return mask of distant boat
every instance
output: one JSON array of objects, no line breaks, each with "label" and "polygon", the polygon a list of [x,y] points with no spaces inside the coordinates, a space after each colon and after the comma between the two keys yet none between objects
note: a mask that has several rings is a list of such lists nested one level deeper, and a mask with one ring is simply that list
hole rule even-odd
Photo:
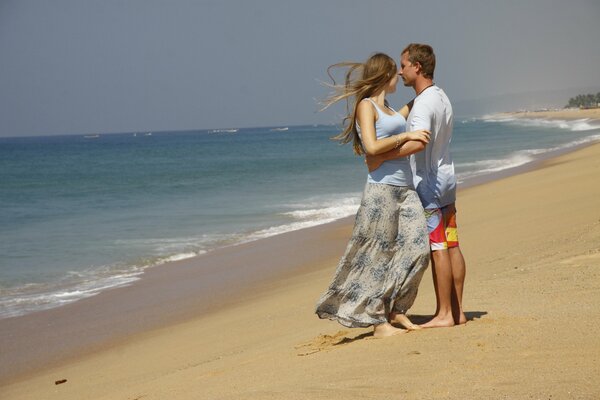
[{"label": "distant boat", "polygon": [[286,131],[290,129],[287,127],[281,127],[279,128],[273,128],[269,130],[271,131]]},{"label": "distant boat", "polygon": [[146,136],[151,136],[152,134],[152,132],[149,132],[144,135]]},{"label": "distant boat", "polygon": [[238,129],[216,129],[209,131],[209,133],[234,133],[238,132]]},{"label": "distant boat", "polygon": [[101,136],[97,134],[94,135],[85,135],[84,138],[91,139],[95,138],[99,138]]},{"label": "distant boat", "polygon": [[133,136],[136,137],[137,135],[137,133],[133,133]]}]

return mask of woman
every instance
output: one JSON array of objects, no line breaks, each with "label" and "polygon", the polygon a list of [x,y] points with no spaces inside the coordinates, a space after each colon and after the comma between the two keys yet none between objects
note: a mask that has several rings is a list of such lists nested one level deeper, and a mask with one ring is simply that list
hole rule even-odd
[{"label": "woman", "polygon": [[[425,131],[404,133],[409,106],[404,106],[398,113],[389,107],[385,95],[395,92],[398,79],[396,63],[388,56],[378,52],[363,64],[353,63],[341,63],[329,67],[328,72],[334,83],[337,94],[328,99],[324,108],[345,98],[348,105],[348,114],[344,119],[346,126],[343,132],[334,138],[343,143],[353,142],[355,154],[375,155],[394,150],[403,158],[386,161],[378,168],[370,173],[356,217],[353,233],[345,253],[339,263],[333,281],[317,303],[316,313],[319,317],[335,320],[347,327],[361,327],[374,326],[374,337],[384,337],[406,332],[395,327],[391,323],[401,324],[407,329],[418,329],[404,314],[414,302],[420,281],[429,261],[428,235],[423,209],[413,186],[411,167],[407,156],[422,149],[429,140],[429,133]],[[347,67],[345,85],[336,86],[330,70],[335,67]],[[350,113],[350,99],[354,99]]]}]

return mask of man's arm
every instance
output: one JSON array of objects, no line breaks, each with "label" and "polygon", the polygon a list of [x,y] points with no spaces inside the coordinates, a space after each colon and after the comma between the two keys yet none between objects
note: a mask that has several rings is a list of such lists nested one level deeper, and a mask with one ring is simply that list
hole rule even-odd
[{"label": "man's arm", "polygon": [[414,103],[414,99],[408,103],[398,110],[398,114],[399,113],[406,119],[407,119],[410,112],[413,107]]}]

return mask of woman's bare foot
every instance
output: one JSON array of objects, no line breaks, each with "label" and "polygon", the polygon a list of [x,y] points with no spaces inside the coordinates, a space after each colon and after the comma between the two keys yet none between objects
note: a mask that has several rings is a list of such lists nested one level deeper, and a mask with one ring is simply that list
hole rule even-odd
[{"label": "woman's bare foot", "polygon": [[392,336],[404,333],[407,331],[397,328],[394,327],[388,322],[377,325],[374,326],[374,331],[373,336],[376,338],[380,338]]},{"label": "woman's bare foot", "polygon": [[455,326],[455,323],[453,318],[451,314],[450,314],[446,316],[435,315],[433,319],[424,324],[420,325],[423,328],[432,328],[447,327],[451,327]]},{"label": "woman's bare foot", "polygon": [[466,324],[468,320],[463,312],[461,312],[459,318],[458,325],[462,325]]},{"label": "woman's bare foot", "polygon": [[422,327],[411,322],[409,318],[404,314],[391,313],[390,318],[390,323],[393,324],[398,324],[408,330],[418,330],[422,329]]}]

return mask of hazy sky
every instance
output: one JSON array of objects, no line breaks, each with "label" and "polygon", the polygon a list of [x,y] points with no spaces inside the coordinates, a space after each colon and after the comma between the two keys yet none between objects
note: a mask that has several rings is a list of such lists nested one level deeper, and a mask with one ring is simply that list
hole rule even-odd
[{"label": "hazy sky", "polygon": [[[326,79],[326,66],[343,60],[362,61],[375,51],[383,51],[398,59],[401,50],[410,42],[427,42],[435,48],[438,61],[435,81],[455,101],[519,92],[594,86],[600,85],[600,0],[502,0],[390,1],[318,0],[289,1],[283,0],[191,1],[177,0],[0,0],[0,136],[76,133],[147,131],[258,126],[278,126],[337,122],[338,110],[319,113],[316,101],[328,93],[317,81]],[[398,105],[410,99],[412,91],[401,86],[391,102]]]}]

